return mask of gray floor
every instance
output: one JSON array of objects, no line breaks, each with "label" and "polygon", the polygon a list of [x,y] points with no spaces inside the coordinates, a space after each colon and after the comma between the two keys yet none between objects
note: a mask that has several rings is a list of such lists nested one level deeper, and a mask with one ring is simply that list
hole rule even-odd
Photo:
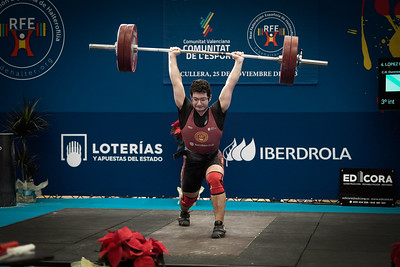
[{"label": "gray floor", "polygon": [[97,260],[100,243],[95,241],[106,234],[108,230],[116,230],[126,226],[133,231],[138,231],[148,238],[152,237],[162,242],[171,253],[165,257],[167,266],[291,266],[304,267],[357,266],[370,267],[391,266],[390,257],[391,245],[400,241],[400,214],[335,213],[315,212],[281,212],[227,211],[225,222],[227,233],[226,238],[218,240],[210,238],[213,221],[212,211],[192,211],[191,216],[192,225],[187,228],[179,227],[176,222],[177,210],[144,210],[67,208],[0,228],[0,243],[16,240],[22,244],[35,243],[37,253],[49,254],[55,257],[41,264],[49,266],[68,266],[69,262],[78,261],[83,256],[92,261]]}]

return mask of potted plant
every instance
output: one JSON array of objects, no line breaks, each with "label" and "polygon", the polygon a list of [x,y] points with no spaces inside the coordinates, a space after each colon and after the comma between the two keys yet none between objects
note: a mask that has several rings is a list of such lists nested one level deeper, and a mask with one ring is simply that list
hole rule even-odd
[{"label": "potted plant", "polygon": [[15,138],[15,158],[19,169],[21,179],[18,179],[16,184],[17,194],[17,202],[36,202],[36,195],[41,194],[41,189],[47,186],[47,180],[36,186],[35,187],[33,178],[36,172],[38,167],[36,162],[37,156],[29,154],[28,145],[28,139],[37,136],[38,132],[45,130],[48,126],[48,124],[44,117],[44,114],[40,113],[35,110],[39,100],[33,101],[27,101],[24,97],[23,102],[23,106],[9,113],[7,123],[6,130],[12,132]]}]

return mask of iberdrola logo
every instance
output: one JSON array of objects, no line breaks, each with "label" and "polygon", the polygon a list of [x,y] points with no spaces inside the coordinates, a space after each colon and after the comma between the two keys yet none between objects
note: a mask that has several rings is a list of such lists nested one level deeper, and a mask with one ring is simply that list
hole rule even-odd
[{"label": "iberdrola logo", "polygon": [[230,145],[227,146],[223,151],[223,155],[225,159],[227,168],[228,166],[228,162],[231,161],[252,161],[254,158],[256,154],[256,148],[254,138],[252,138],[251,142],[247,145],[245,139],[243,139],[241,143],[237,144],[236,138],[234,138]]}]

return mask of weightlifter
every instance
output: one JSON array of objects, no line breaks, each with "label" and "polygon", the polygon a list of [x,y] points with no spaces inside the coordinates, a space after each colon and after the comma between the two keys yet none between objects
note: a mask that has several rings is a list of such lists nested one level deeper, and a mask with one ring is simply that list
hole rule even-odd
[{"label": "weightlifter", "polygon": [[183,153],[183,164],[181,172],[181,186],[183,194],[180,200],[181,211],[178,220],[180,226],[190,226],[190,218],[189,209],[196,202],[204,177],[210,188],[212,205],[213,205],[215,220],[211,238],[223,238],[226,232],[224,224],[224,216],[225,212],[226,196],[223,184],[224,169],[222,152],[218,149],[222,135],[225,117],[227,111],[230,105],[233,91],[239,79],[244,59],[243,52],[233,52],[232,57],[235,61],[233,68],[217,100],[209,106],[212,95],[209,83],[205,80],[200,79],[193,81],[190,87],[190,99],[185,95],[185,91],[177,62],[177,56],[181,53],[181,49],[177,47],[171,47],[169,53],[169,73],[172,84],[175,103],[178,109],[178,114],[179,122],[185,146]]}]

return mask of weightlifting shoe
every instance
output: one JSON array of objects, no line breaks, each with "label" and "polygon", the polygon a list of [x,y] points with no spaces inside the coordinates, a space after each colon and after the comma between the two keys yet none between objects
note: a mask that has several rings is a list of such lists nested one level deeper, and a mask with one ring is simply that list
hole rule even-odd
[{"label": "weightlifting shoe", "polygon": [[211,237],[214,238],[221,238],[225,237],[226,231],[222,221],[215,221],[214,226],[214,228]]},{"label": "weightlifting shoe", "polygon": [[180,226],[190,226],[190,216],[189,212],[181,211],[180,216],[178,219],[178,222]]}]

